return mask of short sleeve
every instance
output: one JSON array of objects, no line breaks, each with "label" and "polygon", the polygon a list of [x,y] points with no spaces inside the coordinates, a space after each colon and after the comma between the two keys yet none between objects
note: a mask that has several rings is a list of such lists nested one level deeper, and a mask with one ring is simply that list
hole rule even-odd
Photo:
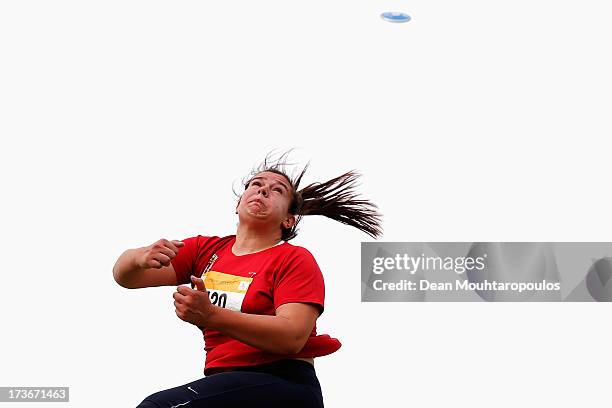
[{"label": "short sleeve", "polygon": [[296,250],[292,252],[282,264],[275,277],[274,286],[274,305],[275,309],[283,304],[293,302],[312,303],[318,306],[321,315],[324,310],[324,301],[325,291],[323,275],[313,255],[307,249],[300,247],[296,247]]},{"label": "short sleeve", "polygon": [[191,282],[190,276],[191,276],[195,268],[195,262],[197,258],[199,236],[183,239],[182,241],[185,245],[179,249],[177,254],[171,261],[171,262],[176,274],[178,285],[189,283]]}]

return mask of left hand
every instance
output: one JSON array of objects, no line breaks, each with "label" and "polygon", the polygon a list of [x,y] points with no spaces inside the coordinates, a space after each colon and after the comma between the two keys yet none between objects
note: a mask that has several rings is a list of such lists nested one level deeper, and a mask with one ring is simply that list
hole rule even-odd
[{"label": "left hand", "polygon": [[197,288],[193,289],[186,286],[178,286],[176,291],[173,295],[177,315],[180,319],[193,324],[201,328],[206,327],[211,316],[214,312],[215,307],[210,301],[209,296],[206,290],[203,280],[192,275],[191,280]]}]

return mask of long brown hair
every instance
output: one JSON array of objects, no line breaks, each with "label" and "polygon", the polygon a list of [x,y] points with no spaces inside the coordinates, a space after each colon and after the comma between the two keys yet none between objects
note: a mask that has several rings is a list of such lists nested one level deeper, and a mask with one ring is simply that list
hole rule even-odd
[{"label": "long brown hair", "polygon": [[288,212],[296,217],[296,223],[290,228],[281,227],[281,240],[288,241],[297,236],[297,227],[303,216],[312,215],[321,215],[356,228],[375,238],[382,235],[381,219],[382,215],[378,213],[376,205],[365,199],[360,199],[355,191],[356,181],[360,174],[353,170],[347,172],[337,177],[321,183],[317,182],[298,190],[301,180],[309,166],[310,162],[304,167],[297,177],[289,177],[286,167],[293,164],[287,162],[287,158],[292,149],[274,159],[273,152],[268,153],[265,159],[256,167],[252,169],[251,173],[243,183],[245,191],[249,186],[251,179],[256,175],[264,171],[271,172],[284,176],[289,182],[292,189]]}]

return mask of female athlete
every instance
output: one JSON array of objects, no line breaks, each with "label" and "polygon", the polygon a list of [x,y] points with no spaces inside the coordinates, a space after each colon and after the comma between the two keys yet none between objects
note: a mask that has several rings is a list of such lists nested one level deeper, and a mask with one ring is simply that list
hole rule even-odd
[{"label": "female athlete", "polygon": [[340,348],[340,342],[326,334],[317,334],[316,321],[324,309],[324,279],[316,261],[308,249],[288,243],[297,235],[297,226],[304,215],[322,215],[359,229],[374,237],[381,236],[380,216],[374,204],[357,198],[353,187],[358,174],[349,172],[323,183],[314,183],[298,190],[306,165],[297,178],[291,178],[285,170],[285,153],[274,163],[268,157],[250,174],[236,207],[239,221],[235,235],[224,236],[199,235],[178,241],[162,239],[149,246],[127,250],[118,259],[113,269],[114,278],[122,287],[131,288],[178,285],[173,295],[177,317],[202,329],[204,336],[206,358],[203,378],[180,386],[153,393],[144,399],[138,407],[232,408],[323,407],[322,391],[314,367],[314,358],[331,354]]}]

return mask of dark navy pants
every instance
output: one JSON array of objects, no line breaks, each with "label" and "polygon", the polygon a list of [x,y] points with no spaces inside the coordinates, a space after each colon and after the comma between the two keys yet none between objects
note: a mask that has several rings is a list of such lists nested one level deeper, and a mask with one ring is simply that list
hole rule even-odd
[{"label": "dark navy pants", "polygon": [[278,407],[289,408],[324,408],[323,399],[320,385],[314,368],[310,363],[300,360],[286,359],[260,365],[240,368],[236,371],[231,371],[213,374],[187,384],[154,393],[143,400],[137,408],[246,408],[273,408]]}]

